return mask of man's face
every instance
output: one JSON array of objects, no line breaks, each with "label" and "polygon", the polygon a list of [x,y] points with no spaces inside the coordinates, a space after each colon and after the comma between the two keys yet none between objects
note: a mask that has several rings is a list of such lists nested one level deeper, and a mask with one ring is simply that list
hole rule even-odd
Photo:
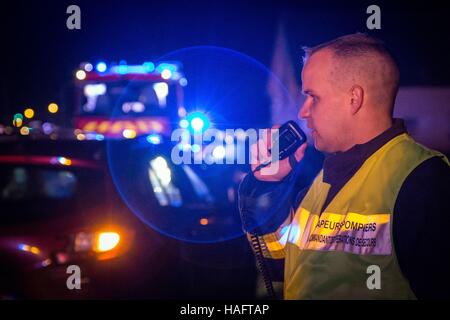
[{"label": "man's face", "polygon": [[345,112],[345,96],[334,80],[333,72],[336,72],[333,66],[332,54],[328,50],[324,49],[313,54],[307,61],[302,72],[302,91],[306,95],[306,99],[299,112],[299,118],[303,119],[307,121],[307,125],[312,131],[312,135],[316,149],[324,152],[331,153],[341,151],[345,144],[346,136],[349,132],[348,127],[349,120]]}]

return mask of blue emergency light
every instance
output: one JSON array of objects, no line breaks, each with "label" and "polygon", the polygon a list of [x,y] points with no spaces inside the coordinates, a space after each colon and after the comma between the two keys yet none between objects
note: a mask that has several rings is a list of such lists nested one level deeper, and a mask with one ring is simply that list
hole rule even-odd
[{"label": "blue emergency light", "polygon": [[97,63],[96,68],[97,71],[101,73],[105,72],[107,68],[107,67],[106,63],[102,62],[98,62],[100,63]]}]

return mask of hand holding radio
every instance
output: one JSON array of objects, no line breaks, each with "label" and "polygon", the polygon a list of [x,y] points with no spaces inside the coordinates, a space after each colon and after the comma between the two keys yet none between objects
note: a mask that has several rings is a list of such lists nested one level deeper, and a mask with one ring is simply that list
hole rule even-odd
[{"label": "hand holding radio", "polygon": [[[266,137],[260,138],[257,143],[256,143],[251,146],[252,161],[252,172],[257,179],[263,181],[280,181],[291,172],[293,164],[299,162],[303,158],[306,147],[306,136],[297,124],[293,121],[289,121],[281,126],[273,126],[272,129],[278,129],[279,134],[278,138],[274,139],[273,144],[278,144],[278,154],[276,155],[271,153],[272,147],[271,131],[269,130]],[[277,169],[269,174],[261,172],[261,169],[275,163],[277,162]]]}]

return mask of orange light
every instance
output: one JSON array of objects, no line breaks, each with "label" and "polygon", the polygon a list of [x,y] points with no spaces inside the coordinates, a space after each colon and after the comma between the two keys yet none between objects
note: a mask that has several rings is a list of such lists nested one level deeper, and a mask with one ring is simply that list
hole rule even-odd
[{"label": "orange light", "polygon": [[115,248],[116,248],[120,241],[120,235],[116,232],[101,232],[96,235],[96,238],[94,251],[99,252],[104,252],[109,251]]},{"label": "orange light", "polygon": [[29,119],[33,118],[35,113],[33,109],[29,108],[27,108],[24,112],[24,116]]},{"label": "orange light", "polygon": [[82,130],[85,131],[95,131],[95,130],[97,126],[97,122],[95,121],[91,121],[89,122],[83,126]]},{"label": "orange light", "polygon": [[23,120],[19,118],[17,118],[13,120],[13,126],[17,127],[21,127],[23,123]]},{"label": "orange light", "polygon": [[39,255],[41,251],[40,250],[38,247],[27,245],[29,244],[20,244],[19,247],[19,249],[26,252],[30,252],[36,255]]},{"label": "orange light", "polygon": [[108,130],[110,126],[110,122],[108,121],[103,121],[98,125],[98,129],[97,127],[96,132],[100,133],[104,133]]},{"label": "orange light", "polygon": [[209,220],[206,218],[201,218],[200,220],[200,224],[204,226],[208,225],[209,224]]},{"label": "orange light", "polygon": [[40,254],[40,252],[39,248],[33,246],[30,248],[30,252],[36,255]]},{"label": "orange light", "polygon": [[48,106],[48,110],[49,112],[55,114],[53,113],[57,113],[59,108],[57,104],[55,103],[50,103]]},{"label": "orange light", "polygon": [[22,127],[20,130],[21,135],[29,135],[29,133],[30,131],[28,127]]},{"label": "orange light", "polygon": [[163,128],[162,124],[156,121],[152,121],[151,124],[153,130],[157,132],[161,132],[163,129]]}]

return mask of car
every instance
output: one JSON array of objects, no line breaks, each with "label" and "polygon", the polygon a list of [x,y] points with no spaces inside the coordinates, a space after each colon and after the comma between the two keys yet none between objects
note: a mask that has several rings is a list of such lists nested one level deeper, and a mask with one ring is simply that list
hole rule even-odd
[{"label": "car", "polygon": [[[252,298],[254,294],[256,274],[250,249],[243,235],[220,239],[213,238],[225,228],[236,229],[237,210],[217,203],[204,182],[192,169],[172,168],[170,182],[165,184],[160,166],[168,165],[163,156],[170,151],[164,145],[136,147],[136,142],[99,140],[53,139],[22,137],[0,139],[0,205],[1,209],[0,240],[0,295],[5,299],[44,299],[149,298],[154,299],[189,298]],[[70,278],[73,264],[80,268],[80,289],[69,289]],[[143,208],[153,215],[147,219],[142,211],[131,210],[144,198]],[[112,162],[107,159],[112,153],[117,159]],[[120,180],[128,176],[127,180],[128,186]],[[168,220],[163,217],[175,217]]]}]

